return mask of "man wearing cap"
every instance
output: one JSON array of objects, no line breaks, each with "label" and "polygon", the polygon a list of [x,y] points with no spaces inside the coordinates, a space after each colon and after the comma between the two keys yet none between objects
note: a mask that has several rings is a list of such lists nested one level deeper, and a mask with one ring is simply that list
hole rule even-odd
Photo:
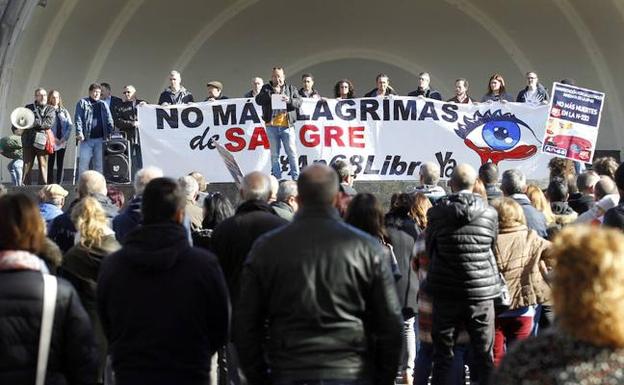
[{"label": "man wearing cap", "polygon": [[207,83],[207,96],[205,100],[206,101],[213,101],[227,99],[229,97],[222,95],[223,85],[221,82],[217,81],[211,81]]},{"label": "man wearing cap", "polygon": [[48,228],[52,220],[62,214],[63,214],[62,208],[64,205],[68,192],[61,186],[57,184],[51,184],[45,186],[40,189],[39,194],[40,201],[39,208],[41,214],[46,223]]}]

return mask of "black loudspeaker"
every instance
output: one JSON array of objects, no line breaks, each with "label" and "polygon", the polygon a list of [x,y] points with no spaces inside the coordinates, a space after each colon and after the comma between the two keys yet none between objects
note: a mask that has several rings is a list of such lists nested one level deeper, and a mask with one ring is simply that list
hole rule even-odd
[{"label": "black loudspeaker", "polygon": [[124,138],[116,138],[114,137],[109,140],[103,142],[103,166],[104,176],[107,182],[112,183],[117,183],[122,184],[131,182],[131,169],[130,142]]}]

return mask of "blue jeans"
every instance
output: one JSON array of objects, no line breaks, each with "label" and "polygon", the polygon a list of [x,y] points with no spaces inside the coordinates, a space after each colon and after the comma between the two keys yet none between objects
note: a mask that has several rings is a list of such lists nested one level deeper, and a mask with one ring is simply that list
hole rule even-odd
[{"label": "blue jeans", "polygon": [[79,165],[79,175],[81,175],[84,171],[88,170],[91,160],[93,160],[93,169],[99,172],[99,173],[103,173],[103,138],[90,138],[86,139],[80,143],[79,158],[80,156]]},{"label": "blue jeans", "polygon": [[8,163],[7,168],[9,172],[14,186],[22,186],[23,166],[23,159],[13,159]]},{"label": "blue jeans", "polygon": [[285,127],[267,126],[266,129],[270,145],[271,163],[271,174],[279,180],[281,179],[282,172],[282,168],[279,155],[280,153],[282,142],[284,145],[284,149],[288,158],[290,169],[290,174],[293,180],[297,179],[299,174],[298,161],[298,157],[296,151],[294,127]]},{"label": "blue jeans", "polygon": [[[414,373],[414,385],[427,385],[431,372],[433,357],[433,344],[421,341],[420,340]],[[466,350],[466,345],[455,345],[453,349],[453,361],[450,370],[450,384],[460,385],[464,383],[464,357]]]}]

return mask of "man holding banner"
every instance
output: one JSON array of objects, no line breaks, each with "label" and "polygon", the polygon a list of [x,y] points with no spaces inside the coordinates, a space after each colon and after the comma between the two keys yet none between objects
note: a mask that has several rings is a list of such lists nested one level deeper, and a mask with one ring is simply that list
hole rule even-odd
[{"label": "man holding banner", "polygon": [[297,111],[301,105],[302,101],[297,89],[293,86],[285,83],[285,75],[282,67],[274,67],[272,71],[272,80],[263,86],[260,92],[256,97],[256,101],[262,108],[263,119],[266,124],[266,131],[269,139],[271,159],[271,174],[279,180],[281,179],[282,169],[279,156],[282,142],[289,162],[290,170],[290,174],[293,180],[297,180],[299,174],[298,159],[296,150],[294,125],[297,115]]}]

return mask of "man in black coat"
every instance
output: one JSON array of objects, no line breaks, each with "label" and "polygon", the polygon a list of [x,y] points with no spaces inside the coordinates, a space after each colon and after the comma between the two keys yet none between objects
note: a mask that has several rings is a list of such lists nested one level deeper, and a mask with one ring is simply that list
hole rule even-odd
[{"label": "man in black coat", "polygon": [[[240,288],[240,279],[245,260],[255,241],[262,235],[288,223],[288,221],[278,216],[274,209],[269,205],[268,201],[271,194],[271,188],[268,176],[260,172],[253,172],[244,176],[240,191],[242,202],[237,209],[235,215],[221,222],[214,230],[212,236],[212,247],[223,270],[230,294],[233,307],[238,303]],[[229,343],[226,351],[229,380],[237,384],[244,381],[238,367],[238,359],[233,345]]]},{"label": "man in black coat", "polygon": [[137,110],[137,106],[145,104],[147,102],[136,97],[136,88],[131,85],[126,85],[123,90],[123,101],[115,105],[111,110],[114,122],[115,129],[124,132],[131,146],[131,172],[133,180],[137,170],[142,169],[142,160],[140,148],[139,134],[138,133],[139,127]]},{"label": "man in black coat", "polygon": [[603,224],[608,227],[619,228],[620,230],[624,230],[624,166],[621,164],[617,169],[614,175],[615,181],[619,192],[620,198],[618,205],[610,209],[605,213],[604,218]]},{"label": "man in black coat", "polygon": [[239,302],[235,309],[234,326],[235,340],[242,367],[251,385],[274,383],[321,383],[325,380],[341,384],[356,383],[392,385],[397,372],[402,343],[402,317],[390,269],[379,241],[341,221],[333,203],[338,193],[338,177],[330,167],[316,164],[306,168],[298,181],[300,209],[292,223],[266,234],[257,240],[245,265]]},{"label": "man in black coat", "polygon": [[185,198],[180,186],[170,178],[155,178],[145,188],[142,201],[143,225],[128,235],[122,249],[106,258],[101,267],[97,290],[98,312],[109,343],[117,385],[138,384],[209,384],[211,356],[227,341],[230,309],[226,284],[216,258],[209,252],[189,245],[186,230],[183,225]]},{"label": "man in black coat", "polygon": [[442,97],[439,91],[435,90],[430,87],[430,76],[428,72],[423,72],[419,74],[418,82],[419,84],[417,89],[408,93],[408,96],[422,96],[426,98],[434,99],[438,100],[442,100]]},{"label": "man in black coat", "polygon": [[255,240],[265,233],[287,224],[287,220],[280,218],[268,202],[271,192],[270,181],[267,175],[260,172],[253,172],[244,176],[240,191],[240,195],[243,202],[238,207],[234,216],[225,220],[215,228],[212,237],[213,250],[217,256],[226,278],[233,305],[238,301],[240,288],[240,278],[244,262]]},{"label": "man in black coat", "polygon": [[568,202],[569,206],[573,209],[580,215],[592,208],[595,204],[594,188],[596,184],[600,180],[600,176],[593,170],[589,170],[580,174],[576,179],[576,186],[578,191],[569,195]]},{"label": "man in black coat", "polygon": [[433,295],[432,324],[432,336],[434,348],[432,380],[432,384],[449,384],[452,373],[453,349],[457,332],[457,325],[463,323],[470,336],[473,349],[476,373],[482,384],[486,384],[493,369],[492,351],[494,338],[494,323],[495,319],[493,299],[500,295],[501,287],[493,251],[498,233],[498,216],[496,211],[485,202],[480,195],[471,193],[477,177],[475,170],[469,165],[461,164],[455,168],[450,180],[450,184],[453,194],[442,198],[428,213],[428,227],[426,233],[426,249],[431,261],[426,287]]}]

